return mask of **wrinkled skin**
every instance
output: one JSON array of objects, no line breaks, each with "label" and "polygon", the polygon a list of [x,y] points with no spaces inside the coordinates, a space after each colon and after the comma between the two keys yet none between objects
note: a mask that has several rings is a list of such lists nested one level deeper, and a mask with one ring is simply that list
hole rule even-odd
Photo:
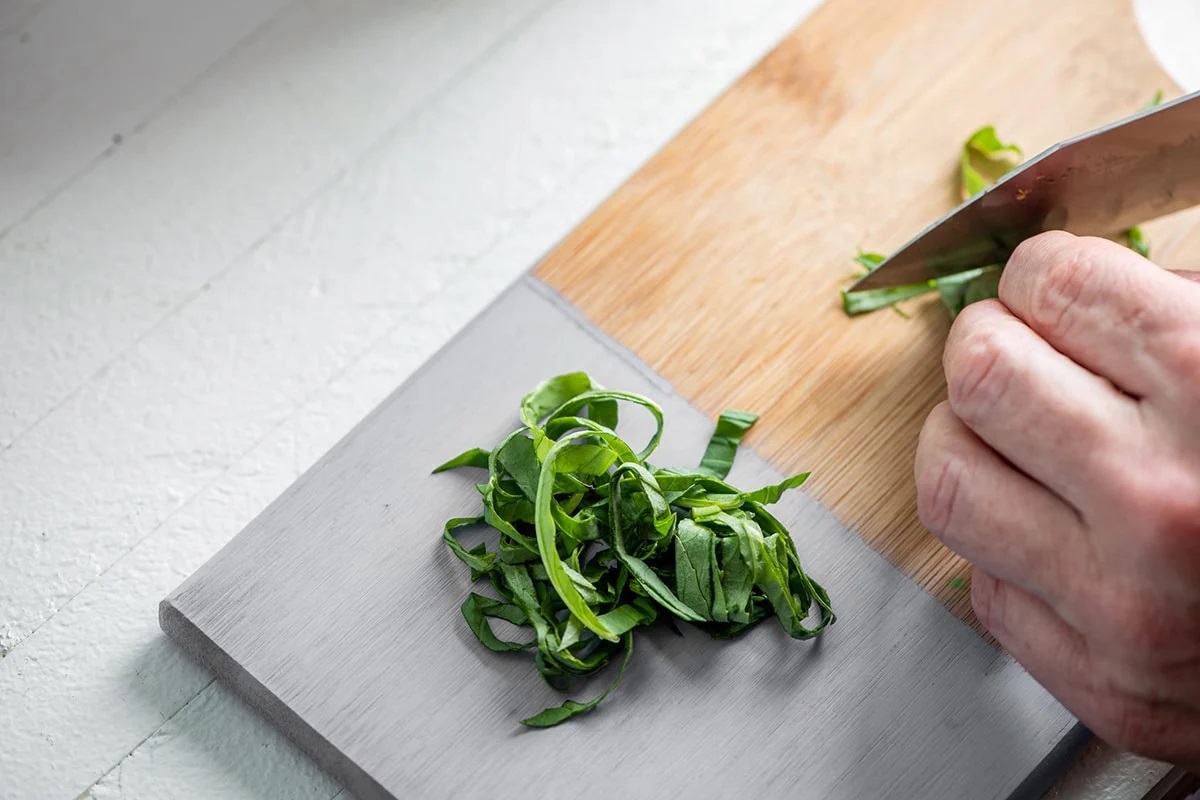
[{"label": "wrinkled skin", "polygon": [[949,400],[933,410],[922,431],[915,466],[920,517],[932,534],[973,563],[972,602],[979,620],[1024,667],[1100,738],[1123,750],[1200,769],[1200,284],[1196,275],[1166,272],[1117,243],[1055,232],[1029,239],[1015,252],[1002,275],[998,299],[969,305],[954,322],[944,353]]}]

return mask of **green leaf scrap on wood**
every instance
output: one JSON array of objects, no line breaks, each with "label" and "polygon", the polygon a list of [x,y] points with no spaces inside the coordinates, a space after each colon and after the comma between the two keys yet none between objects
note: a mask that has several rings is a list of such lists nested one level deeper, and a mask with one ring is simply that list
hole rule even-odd
[{"label": "green leaf scrap on wood", "polygon": [[[647,397],[602,388],[582,371],[553,377],[526,395],[519,406],[522,425],[490,450],[471,449],[435,469],[475,468],[487,470],[486,481],[478,485],[483,507],[476,516],[450,519],[442,535],[450,552],[469,567],[472,579],[488,581],[496,597],[470,592],[460,609],[470,630],[484,647],[496,652],[533,651],[535,667],[551,687],[567,692],[572,680],[596,674],[625,652],[613,682],[588,702],[568,700],[521,721],[529,727],[552,727],[595,708],[620,682],[632,657],[634,630],[659,620],[690,622],[715,638],[732,639],[773,614],[792,638],[809,640],[836,620],[827,592],[803,571],[791,534],[764,508],[806,481],[807,473],[752,491],[742,491],[726,482],[741,440],[758,419],[753,413],[731,410],[721,415],[698,467],[661,469],[647,462],[662,436],[663,411]],[[656,430],[639,452],[616,432],[621,404],[648,410]],[[468,548],[458,541],[459,531],[473,527],[490,529],[492,543]],[[518,641],[501,637],[491,626],[496,618],[531,633]]]},{"label": "green leaf scrap on wood", "polygon": [[[899,310],[896,304],[936,291],[953,320],[966,305],[985,299],[998,297],[999,278],[1005,264],[997,263],[967,269],[942,278],[900,286],[858,291],[843,290],[841,294],[843,309],[847,315],[853,316],[889,307]],[[1001,141],[993,126],[989,125],[978,129],[964,142],[960,156],[959,177],[960,191],[965,201],[983,191],[1020,164],[1022,152],[1018,145]],[[1149,257],[1150,245],[1140,227],[1135,226],[1124,232],[1125,244],[1144,257]],[[887,259],[883,254],[865,253],[860,250],[853,260],[868,273],[878,267]],[[1163,101],[1163,93],[1160,89],[1142,111],[1155,107]]]},{"label": "green leaf scrap on wood", "polygon": [[987,125],[974,132],[964,143],[960,157],[960,191],[964,201],[992,185],[1004,175],[1020,164],[1023,153],[1017,145],[1001,141],[992,125]]}]

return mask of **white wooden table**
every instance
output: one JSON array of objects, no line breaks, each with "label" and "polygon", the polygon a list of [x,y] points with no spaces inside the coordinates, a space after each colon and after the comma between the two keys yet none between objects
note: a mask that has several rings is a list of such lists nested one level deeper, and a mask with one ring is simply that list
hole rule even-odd
[{"label": "white wooden table", "polygon": [[[340,789],[166,640],[156,625],[157,602],[209,557],[489,301],[812,9],[817,0],[406,0],[109,0],[0,0],[0,654],[0,798],[333,798]],[[1193,53],[1200,8],[1193,0],[1141,0],[1137,12],[1148,41],[1181,86],[1200,89],[1200,60]],[[1062,798],[1139,797],[1166,768],[1096,746],[1062,786]]]}]

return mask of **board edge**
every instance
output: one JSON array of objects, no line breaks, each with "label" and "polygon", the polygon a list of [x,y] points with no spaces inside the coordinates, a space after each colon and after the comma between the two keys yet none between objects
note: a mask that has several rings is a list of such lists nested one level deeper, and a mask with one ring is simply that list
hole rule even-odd
[{"label": "board edge", "polygon": [[359,800],[398,800],[351,759],[342,753],[284,703],[260,681],[223,651],[196,625],[174,605],[170,596],[160,602],[158,613],[160,627],[167,637],[189,654],[273,728],[281,733],[294,745],[311,758],[325,772],[339,782]]}]

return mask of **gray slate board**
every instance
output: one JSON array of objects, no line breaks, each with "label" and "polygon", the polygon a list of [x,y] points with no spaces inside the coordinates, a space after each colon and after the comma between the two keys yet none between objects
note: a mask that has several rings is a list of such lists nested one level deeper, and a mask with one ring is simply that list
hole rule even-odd
[{"label": "gray slate board", "polygon": [[[161,605],[161,627],[361,798],[675,797],[942,798],[1033,796],[1083,737],[1074,719],[1010,659],[996,651],[803,493],[793,492],[776,512],[792,532],[805,567],[829,589],[840,620],[815,643],[789,640],[772,618],[741,640],[717,643],[685,625],[682,640],[662,629],[640,635],[626,681],[597,711],[555,729],[525,730],[517,720],[564,699],[540,681],[527,654],[494,654],[475,643],[458,610],[470,578],[439,539],[445,519],[478,513],[471,471],[430,476],[431,467],[471,446],[488,446],[516,425],[516,408],[522,393],[552,374],[583,368],[607,386],[649,394],[663,403],[668,425],[655,464],[696,464],[712,424],[628,353],[615,346],[536,279],[526,276],[491,306]],[[730,480],[752,487],[782,478],[748,450],[741,453]],[[596,683],[573,696],[591,697]]]}]

